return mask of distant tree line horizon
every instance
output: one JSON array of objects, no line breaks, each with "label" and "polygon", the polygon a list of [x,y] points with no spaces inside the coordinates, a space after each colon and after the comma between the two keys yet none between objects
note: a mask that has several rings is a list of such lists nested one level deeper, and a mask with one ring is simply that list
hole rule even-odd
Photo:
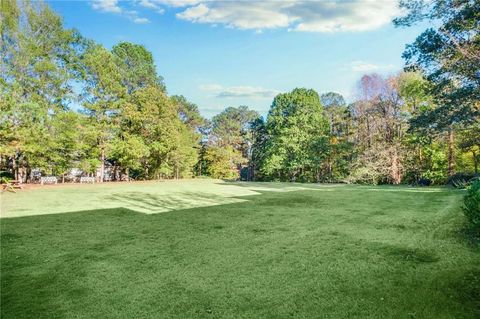
[{"label": "distant tree line horizon", "polygon": [[[435,1],[429,5],[418,5],[419,1],[400,1],[408,15],[393,21],[399,27],[406,27],[423,20],[436,21],[439,27],[426,29],[404,52],[405,70],[393,75],[365,74],[359,79],[353,102],[347,104],[343,96],[334,92],[319,94],[314,89],[300,88],[276,95],[265,118],[246,106],[228,107],[210,120],[201,116],[198,106],[179,95],[169,95],[162,77],[157,73],[152,54],[142,45],[120,41],[110,50],[82,36],[78,31],[64,28],[60,17],[42,2],[4,0],[0,5],[1,22],[0,65],[0,172],[15,179],[32,183],[36,173],[57,176],[66,182],[74,169],[82,170],[83,174],[116,180],[204,177],[266,181],[315,182],[341,182],[375,184],[443,184],[455,176],[469,177],[479,173],[480,157],[480,18],[480,4],[474,1]],[[82,106],[78,111],[68,107],[73,103]]]}]

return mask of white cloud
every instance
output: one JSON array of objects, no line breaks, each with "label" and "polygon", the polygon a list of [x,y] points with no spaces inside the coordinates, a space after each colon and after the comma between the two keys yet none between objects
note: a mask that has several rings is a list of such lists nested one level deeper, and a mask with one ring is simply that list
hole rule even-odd
[{"label": "white cloud", "polygon": [[140,5],[146,8],[153,9],[158,9],[158,5],[153,2],[154,1],[148,0],[141,0],[139,1],[139,5]]},{"label": "white cloud", "polygon": [[279,1],[205,1],[195,6],[190,6],[183,11],[177,14],[178,18],[196,23],[223,24],[227,26],[242,29],[257,29],[288,28],[295,31],[316,32],[361,31],[372,30],[387,24],[396,16],[400,14],[396,0],[379,1],[375,0],[353,0],[349,1],[331,0],[323,1],[281,0]]},{"label": "white cloud", "polygon": [[391,22],[394,17],[400,14],[396,1],[388,0],[383,1],[371,0],[355,0],[351,1],[303,1],[294,6],[290,10],[291,14],[299,17],[299,22],[293,29],[297,31],[320,32],[334,32],[351,31],[356,32],[372,30],[378,28]]},{"label": "white cloud", "polygon": [[[166,8],[175,8],[177,18],[195,23],[202,23],[214,25],[223,25],[230,28],[261,30],[268,29],[284,28],[291,31],[332,33],[333,32],[357,32],[373,30],[388,24],[393,18],[402,14],[398,7],[397,0],[321,0],[317,1],[305,0],[241,0],[237,1],[221,0],[138,0],[134,2],[128,2],[128,6],[136,6],[162,14]],[[127,5],[116,0],[94,0],[92,8],[106,12],[121,13],[125,10],[118,4]]]},{"label": "white cloud", "polygon": [[158,1],[152,0],[141,0],[137,3],[141,6],[145,8],[154,10],[155,11],[160,14],[162,14],[166,11],[161,7],[159,6]]},{"label": "white cloud", "polygon": [[259,99],[266,98],[270,99],[280,93],[280,91],[272,89],[268,89],[260,87],[246,86],[236,86],[224,87],[220,85],[216,84],[207,84],[205,85],[200,85],[199,87],[201,90],[211,92],[215,97],[220,98],[248,98]]},{"label": "white cloud", "polygon": [[197,0],[139,0],[138,3],[141,6],[145,8],[154,10],[158,13],[163,14],[165,10],[164,9],[163,7],[177,7],[179,8],[187,6],[192,6],[197,4],[200,2]]},{"label": "white cloud", "polygon": [[379,71],[384,71],[391,70],[395,68],[395,66],[391,64],[383,65],[375,64],[359,60],[355,61],[352,61],[346,65],[346,69],[357,72],[363,72],[365,73]]},{"label": "white cloud", "polygon": [[142,17],[141,18],[136,10],[124,10],[124,17],[125,15],[128,19],[137,24],[145,24],[150,23],[150,20],[146,18]]},{"label": "white cloud", "polygon": [[134,17],[132,21],[137,24],[145,24],[150,23],[150,20],[146,18],[144,18],[136,17],[135,19]]},{"label": "white cloud", "polygon": [[246,1],[231,2],[229,1],[212,1],[214,2],[201,3],[196,6],[190,7],[184,11],[177,14],[177,18],[197,23],[223,24],[229,27],[235,27],[241,29],[264,29],[286,27],[294,20],[280,10],[289,4],[285,2],[263,1],[256,2]]},{"label": "white cloud", "polygon": [[[119,6],[118,0],[95,0],[92,4],[92,8],[99,11],[111,13],[116,13],[122,15],[126,17],[133,22],[137,24],[143,24],[150,23],[149,19],[139,16],[138,12],[134,10],[126,10]],[[150,0],[143,0],[148,2]]]},{"label": "white cloud", "polygon": [[151,0],[153,1],[159,4],[160,4],[172,7],[181,7],[190,6],[198,4],[201,0]]},{"label": "white cloud", "polygon": [[122,9],[118,6],[118,0],[94,0],[92,4],[93,9],[106,12],[117,13],[121,13]]}]

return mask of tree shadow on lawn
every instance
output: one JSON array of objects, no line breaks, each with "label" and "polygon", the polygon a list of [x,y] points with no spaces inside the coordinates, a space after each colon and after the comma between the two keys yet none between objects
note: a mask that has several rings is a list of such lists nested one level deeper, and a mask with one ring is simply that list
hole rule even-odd
[{"label": "tree shadow on lawn", "polygon": [[212,193],[200,192],[180,192],[168,195],[164,194],[160,195],[151,193],[139,192],[129,192],[127,193],[122,193],[109,195],[104,198],[107,200],[111,200],[123,204],[122,207],[144,213],[149,214],[160,213],[177,210],[181,210],[199,207],[215,206],[220,205],[238,203],[247,201],[247,199],[237,196],[223,196]]},{"label": "tree shadow on lawn", "polygon": [[283,192],[299,190],[316,190],[320,189],[325,190],[348,186],[347,184],[336,183],[328,184],[309,183],[291,182],[261,182],[257,181],[253,182],[246,181],[242,181],[222,180],[222,182],[218,182],[214,184],[220,185],[235,186],[246,188],[253,190],[267,191],[276,192]]},{"label": "tree shadow on lawn", "polygon": [[335,189],[342,188],[350,190],[377,192],[388,192],[411,193],[438,193],[451,192],[460,193],[463,191],[455,188],[432,186],[430,187],[403,185],[376,185],[376,186],[356,184],[334,183],[312,183],[290,182],[258,182],[223,180],[223,182],[215,184],[242,187],[247,188],[252,190],[256,190],[278,192],[285,192],[299,190],[311,190],[334,191]]},{"label": "tree shadow on lawn", "polygon": [[231,190],[215,189],[203,191],[191,191],[173,190],[166,193],[161,193],[153,191],[147,188],[139,191],[118,191],[114,193],[104,193],[100,192],[91,198],[88,198],[88,194],[81,194],[76,197],[69,194],[57,194],[35,204],[35,201],[29,203],[28,207],[22,207],[20,199],[12,198],[17,201],[8,209],[2,211],[0,218],[13,218],[27,216],[68,213],[79,211],[86,211],[99,209],[122,208],[126,208],[147,214],[160,213],[177,210],[199,207],[213,206],[225,204],[239,203],[248,200],[247,198],[261,193],[238,188],[237,192]]},{"label": "tree shadow on lawn", "polygon": [[[109,200],[120,203],[122,207],[148,214],[168,212],[169,211],[211,206],[239,203],[250,200],[251,196],[265,195],[267,193],[288,192],[296,191],[313,190],[309,187],[304,187],[299,184],[286,186],[281,184],[269,183],[256,183],[224,182],[214,184],[225,186],[241,187],[251,191],[251,194],[234,195],[228,194],[220,195],[209,192],[179,192],[171,194],[159,194],[139,192],[116,193],[104,197],[105,200]],[[335,187],[328,185],[321,189],[327,191],[333,190],[328,187]]]}]

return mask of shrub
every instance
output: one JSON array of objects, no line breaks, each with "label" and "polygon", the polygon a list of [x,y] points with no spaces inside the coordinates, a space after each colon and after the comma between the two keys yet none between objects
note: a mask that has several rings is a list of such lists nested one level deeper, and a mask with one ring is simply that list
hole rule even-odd
[{"label": "shrub", "polygon": [[446,179],[446,175],[445,172],[437,170],[431,170],[429,169],[424,172],[421,176],[422,179],[429,180],[432,186],[433,185],[441,185],[445,184]]},{"label": "shrub", "polygon": [[421,186],[428,186],[432,185],[432,181],[429,179],[425,178],[421,178],[417,181],[416,185]]},{"label": "shrub", "polygon": [[466,188],[478,175],[470,173],[456,173],[448,178],[447,182],[447,186],[448,185],[458,188]]},{"label": "shrub", "polygon": [[464,198],[464,205],[463,209],[466,216],[470,224],[473,228],[477,235],[480,235],[480,179],[476,178],[467,189],[467,193]]},{"label": "shrub", "polygon": [[7,171],[0,171],[0,183],[5,183],[9,182],[9,181],[14,179],[14,175],[11,173]]}]

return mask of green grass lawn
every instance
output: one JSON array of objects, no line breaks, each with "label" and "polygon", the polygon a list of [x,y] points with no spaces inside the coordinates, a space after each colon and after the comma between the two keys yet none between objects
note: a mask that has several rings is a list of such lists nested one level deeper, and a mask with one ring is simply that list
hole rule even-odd
[{"label": "green grass lawn", "polygon": [[171,182],[48,187],[2,195],[1,244],[1,318],[330,318],[480,318],[480,253],[478,247],[469,245],[462,233],[461,192],[438,188],[381,187],[258,183],[228,183],[206,180]]}]

